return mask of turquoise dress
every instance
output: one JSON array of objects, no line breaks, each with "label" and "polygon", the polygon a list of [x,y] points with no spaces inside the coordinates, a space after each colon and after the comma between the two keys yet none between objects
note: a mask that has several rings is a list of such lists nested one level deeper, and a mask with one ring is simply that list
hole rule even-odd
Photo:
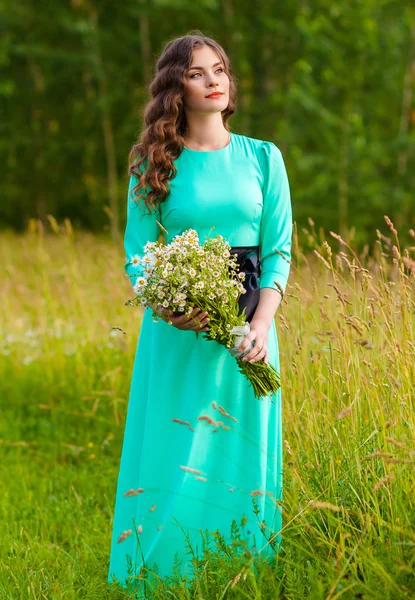
[{"label": "turquoise dress", "polygon": [[[129,571],[138,574],[142,565],[157,571],[160,577],[171,576],[174,563],[183,575],[192,576],[191,555],[185,539],[185,534],[201,558],[202,532],[218,530],[229,543],[231,526],[234,519],[250,549],[268,557],[280,549],[282,520],[281,504],[283,486],[281,388],[274,397],[255,398],[252,387],[238,369],[236,362],[224,346],[203,339],[203,334],[178,329],[164,321],[154,322],[150,308],[145,308],[133,370],[115,503],[108,581],[118,580],[123,586]],[[133,267],[131,257],[142,254],[146,241],[156,241],[160,233],[157,219],[169,233],[163,233],[167,243],[188,228],[196,229],[202,244],[207,235],[223,235],[232,246],[260,246],[261,267],[260,288],[269,287],[277,290],[276,281],[285,289],[290,270],[292,218],[289,184],[281,151],[271,142],[232,133],[228,145],[216,151],[199,151],[185,148],[175,162],[177,173],[171,183],[168,197],[151,216],[131,198],[131,189],[138,181],[131,176],[127,204],[127,221],[125,233],[126,269],[133,285],[142,267]],[[274,319],[268,335],[269,361],[280,371],[277,333]],[[274,532],[278,546],[272,550],[261,530],[261,522],[268,536]],[[216,426],[201,416],[224,423]],[[253,513],[254,501],[258,502],[259,515]]]}]

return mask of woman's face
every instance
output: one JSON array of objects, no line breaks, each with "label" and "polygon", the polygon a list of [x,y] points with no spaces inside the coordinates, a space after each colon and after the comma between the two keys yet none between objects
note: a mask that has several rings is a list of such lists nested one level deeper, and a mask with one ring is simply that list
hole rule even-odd
[{"label": "woman's face", "polygon": [[[229,78],[225,71],[224,66],[219,56],[208,46],[204,46],[193,51],[191,64],[185,76],[184,105],[188,110],[201,113],[210,113],[223,111],[228,106],[229,98]],[[208,98],[207,96],[213,92],[222,92],[215,98]]]}]

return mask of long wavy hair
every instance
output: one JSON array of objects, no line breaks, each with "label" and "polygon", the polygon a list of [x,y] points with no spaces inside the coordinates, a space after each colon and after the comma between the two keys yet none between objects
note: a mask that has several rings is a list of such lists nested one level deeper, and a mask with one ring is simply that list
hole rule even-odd
[{"label": "long wavy hair", "polygon": [[223,63],[225,71],[229,78],[229,100],[227,108],[222,111],[222,117],[225,128],[229,131],[228,120],[235,111],[236,95],[236,84],[231,72],[230,62],[224,50],[215,40],[202,35],[200,31],[180,37],[168,42],[157,61],[155,75],[148,87],[152,97],[143,110],[144,127],[140,134],[137,142],[133,145],[128,158],[128,173],[138,178],[138,184],[131,189],[132,197],[138,200],[144,197],[145,203],[151,214],[153,208],[165,200],[169,192],[169,182],[175,177],[177,169],[173,163],[183,151],[184,141],[188,126],[183,106],[184,86],[186,73],[191,64],[193,50],[205,45],[211,47],[218,55]]}]

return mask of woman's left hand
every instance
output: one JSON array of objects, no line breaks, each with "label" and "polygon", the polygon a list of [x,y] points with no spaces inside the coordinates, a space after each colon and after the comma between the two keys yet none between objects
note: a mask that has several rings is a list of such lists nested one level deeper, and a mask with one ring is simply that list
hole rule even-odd
[{"label": "woman's left hand", "polygon": [[268,347],[267,349],[268,336],[270,325],[267,325],[264,321],[252,319],[250,323],[250,331],[244,340],[237,349],[239,352],[243,352],[250,344],[255,339],[255,344],[248,354],[241,360],[244,361],[256,362],[264,358],[264,364],[268,364]]}]

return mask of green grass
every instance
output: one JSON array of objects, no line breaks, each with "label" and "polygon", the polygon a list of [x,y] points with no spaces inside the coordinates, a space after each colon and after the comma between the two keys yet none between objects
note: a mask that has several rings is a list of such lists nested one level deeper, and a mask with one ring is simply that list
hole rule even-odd
[{"label": "green grass", "polygon": [[[219,537],[208,545],[193,582],[160,580],[150,598],[330,599],[369,598],[395,599],[415,597],[415,355],[414,248],[402,249],[390,223],[384,236],[379,231],[372,248],[361,257],[332,234],[326,241],[310,221],[307,248],[300,248],[296,234],[293,241],[293,265],[285,298],[276,315],[281,361],[284,452],[283,549],[274,568],[238,547],[227,547]],[[52,218],[47,232],[34,220],[22,237],[5,231],[0,237],[5,277],[1,285],[0,390],[2,418],[0,422],[0,513],[2,525],[0,597],[8,599],[79,599],[128,598],[126,591],[109,588],[107,578],[113,504],[134,353],[140,328],[141,312],[123,305],[132,294],[129,282],[123,276],[123,248],[115,248],[108,239],[72,231],[69,221],[59,225]]]}]

